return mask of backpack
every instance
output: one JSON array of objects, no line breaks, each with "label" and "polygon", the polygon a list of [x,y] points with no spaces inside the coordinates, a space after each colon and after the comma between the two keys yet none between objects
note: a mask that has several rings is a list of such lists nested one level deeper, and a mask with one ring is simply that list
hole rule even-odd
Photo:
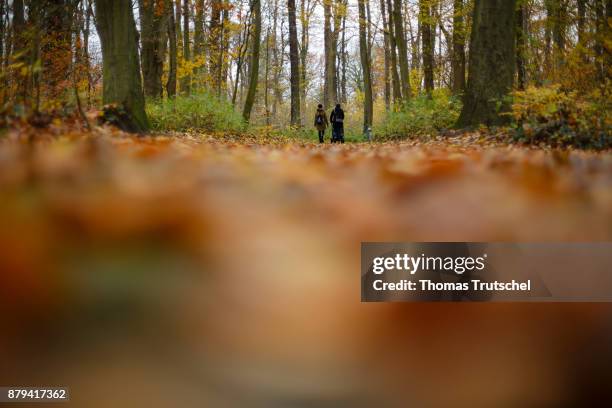
[{"label": "backpack", "polygon": [[323,120],[321,115],[319,114],[318,113],[316,119],[315,123],[318,125],[319,125],[323,124]]}]

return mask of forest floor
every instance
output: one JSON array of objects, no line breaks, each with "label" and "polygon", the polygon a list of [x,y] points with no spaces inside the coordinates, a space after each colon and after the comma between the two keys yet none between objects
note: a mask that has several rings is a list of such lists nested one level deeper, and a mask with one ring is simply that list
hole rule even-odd
[{"label": "forest floor", "polygon": [[[71,384],[72,389],[94,389],[100,376],[120,387],[135,375],[148,379],[127,392],[164,401],[160,393],[179,389],[186,399],[202,394],[200,381],[191,390],[179,380],[186,369],[193,378],[209,378],[209,370],[225,367],[218,372],[233,389],[256,390],[262,404],[308,395],[321,395],[321,401],[347,402],[352,389],[368,389],[362,356],[370,341],[384,342],[396,335],[413,345],[427,333],[441,341],[430,326],[439,324],[464,340],[441,351],[440,360],[406,359],[425,376],[437,373],[429,384],[452,388],[448,393],[434,393],[440,404],[480,398],[482,407],[502,396],[541,397],[542,382],[532,382],[514,369],[499,371],[498,386],[482,391],[482,381],[493,366],[519,367],[521,360],[542,371],[557,357],[542,340],[571,329],[566,308],[538,312],[533,320],[511,317],[529,315],[532,308],[473,310],[465,317],[447,307],[399,311],[424,331],[410,340],[390,326],[399,320],[392,304],[366,310],[359,307],[359,254],[361,241],[607,241],[612,240],[612,155],[608,152],[562,151],[506,145],[467,135],[428,142],[364,143],[334,145],[271,139],[239,139],[190,134],[138,138],[99,128],[94,136],[52,131],[28,139],[28,132],[10,133],[0,141],[0,300],[14,312],[14,322],[4,326],[5,340],[23,336],[30,321],[49,336],[57,329],[39,323],[62,315],[60,351],[68,334],[68,344],[89,344],[66,352],[80,354],[53,382]],[[436,371],[455,361],[464,366],[461,356],[489,341],[499,341],[496,354],[485,347],[477,350],[489,356],[465,378]],[[155,334],[144,342],[132,336],[118,348],[105,340],[134,331]],[[12,380],[29,373],[23,354],[13,353]],[[224,394],[216,385],[211,388],[212,402],[239,398],[240,392]],[[580,307],[580,320],[610,312],[607,308]],[[163,339],[176,355],[160,357],[154,349]],[[107,393],[92,406],[120,405]],[[514,348],[514,341],[527,341],[520,332],[531,333],[528,347]],[[385,353],[404,348],[399,339]],[[554,386],[563,386],[559,376],[549,377]],[[45,347],[31,358],[49,355]],[[304,382],[290,382],[299,371]],[[480,387],[480,392],[451,392]],[[149,315],[158,308],[161,321]],[[434,389],[415,391],[415,398]],[[385,364],[397,364],[389,353]],[[500,315],[512,322],[495,323]],[[421,314],[437,317],[427,323]],[[207,362],[196,369],[194,359]]]}]

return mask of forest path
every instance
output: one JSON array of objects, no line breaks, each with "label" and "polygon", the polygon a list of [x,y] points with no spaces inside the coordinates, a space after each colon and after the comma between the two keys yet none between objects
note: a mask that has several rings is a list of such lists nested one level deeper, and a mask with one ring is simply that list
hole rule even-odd
[{"label": "forest path", "polygon": [[[612,155],[442,143],[404,143],[325,145],[276,141],[236,142],[184,135],[177,138],[98,137],[56,137],[28,144],[5,138],[0,145],[0,298],[14,320],[4,325],[3,337],[21,345],[28,334],[61,339],[55,347],[32,350],[21,347],[1,355],[13,379],[21,374],[32,383],[48,383],[49,378],[80,391],[74,396],[98,396],[80,404],[95,407],[124,406],[126,395],[158,402],[181,394],[186,406],[240,406],[243,394],[267,407],[309,401],[345,406],[368,406],[366,397],[435,400],[435,405],[486,406],[503,398],[540,396],[542,388],[559,389],[566,379],[558,377],[559,350],[579,350],[580,335],[587,339],[610,308],[587,305],[554,306],[502,304],[457,308],[450,304],[359,304],[360,241],[559,241],[612,239]],[[51,364],[41,368],[39,360],[62,356],[60,373]],[[100,382],[110,389],[132,384],[121,393],[99,393]],[[481,388],[495,371],[495,386]],[[456,367],[471,367],[469,374],[457,375]],[[550,337],[567,343],[551,348]],[[529,377],[521,367],[527,364],[535,370]],[[37,382],[26,376],[37,372]]]}]

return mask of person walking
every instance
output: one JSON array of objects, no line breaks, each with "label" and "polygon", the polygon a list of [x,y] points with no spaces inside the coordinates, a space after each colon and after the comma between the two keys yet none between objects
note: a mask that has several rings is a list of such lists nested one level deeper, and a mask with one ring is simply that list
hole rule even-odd
[{"label": "person walking", "polygon": [[344,143],[344,129],[343,125],[344,117],[344,112],[341,108],[341,104],[337,104],[335,108],[330,115],[330,121],[332,125],[332,136],[331,143]]},{"label": "person walking", "polygon": [[325,131],[329,123],[325,112],[321,104],[319,104],[316,112],[314,122],[314,126],[317,128],[319,140],[320,143],[324,143],[324,137]]}]

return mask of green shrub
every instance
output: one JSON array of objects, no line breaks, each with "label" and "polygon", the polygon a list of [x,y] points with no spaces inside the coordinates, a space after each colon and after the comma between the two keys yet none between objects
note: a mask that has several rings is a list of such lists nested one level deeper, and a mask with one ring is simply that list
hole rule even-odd
[{"label": "green shrub", "polygon": [[386,119],[375,133],[375,138],[383,140],[392,139],[402,139],[406,138],[431,135],[443,129],[453,127],[459,115],[461,108],[460,98],[452,97],[447,89],[435,89],[430,99],[425,95],[420,95],[411,99],[403,105],[401,109],[395,112],[389,112]]},{"label": "green shrub", "polygon": [[591,148],[599,149],[612,148],[612,118],[610,114],[610,95],[612,90],[609,84],[599,89],[595,90],[589,94],[580,95],[576,92],[564,92],[556,85],[545,87],[530,87],[524,91],[514,92],[512,110],[510,114],[513,118],[514,140],[521,143],[530,144],[543,144],[555,147],[566,147]]},{"label": "green shrub", "polygon": [[227,101],[206,93],[202,93],[186,97],[181,95],[171,100],[165,99],[147,104],[147,113],[153,130],[162,131],[186,131],[190,130],[210,132],[242,132],[247,128],[240,114],[234,110],[233,106]]}]

